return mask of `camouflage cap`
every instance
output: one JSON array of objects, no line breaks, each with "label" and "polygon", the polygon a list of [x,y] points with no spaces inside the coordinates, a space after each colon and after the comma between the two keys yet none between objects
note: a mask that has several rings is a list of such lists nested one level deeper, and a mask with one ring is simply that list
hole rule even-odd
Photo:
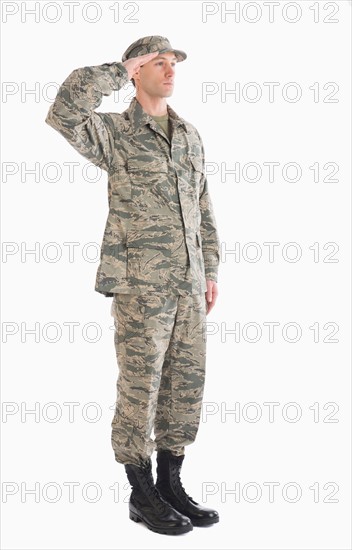
[{"label": "camouflage cap", "polygon": [[130,45],[122,55],[122,61],[145,54],[150,53],[157,51],[160,53],[171,51],[175,53],[178,62],[185,60],[187,58],[187,54],[183,51],[172,48],[172,47],[169,41],[166,37],[154,35],[155,36],[149,36],[143,37],[137,40]]}]

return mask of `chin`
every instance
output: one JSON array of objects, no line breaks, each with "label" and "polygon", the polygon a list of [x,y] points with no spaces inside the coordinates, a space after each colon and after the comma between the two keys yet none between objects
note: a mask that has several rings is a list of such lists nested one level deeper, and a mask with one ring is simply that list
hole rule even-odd
[{"label": "chin", "polygon": [[169,89],[168,88],[163,86],[161,90],[160,91],[161,96],[164,97],[169,97],[173,92],[173,88]]}]

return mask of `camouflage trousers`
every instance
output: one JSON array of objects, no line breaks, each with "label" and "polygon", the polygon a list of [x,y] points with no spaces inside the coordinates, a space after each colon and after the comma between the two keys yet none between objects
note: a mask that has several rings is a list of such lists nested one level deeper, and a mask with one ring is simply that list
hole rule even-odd
[{"label": "camouflage trousers", "polygon": [[[184,454],[185,446],[194,442],[199,426],[205,378],[206,352],[206,304],[205,293],[186,296],[159,293],[135,295],[118,293],[114,295],[111,310],[115,326],[114,339],[118,369],[116,410],[111,424],[112,430],[111,441],[116,461],[123,464],[131,463],[139,465],[141,461],[150,457],[154,450],[167,449],[178,455]],[[151,438],[153,429],[155,440]]]}]

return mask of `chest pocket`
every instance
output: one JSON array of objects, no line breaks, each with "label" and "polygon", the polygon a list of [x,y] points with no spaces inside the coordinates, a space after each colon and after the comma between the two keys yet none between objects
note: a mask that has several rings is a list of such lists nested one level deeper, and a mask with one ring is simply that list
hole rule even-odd
[{"label": "chest pocket", "polygon": [[199,192],[199,188],[203,174],[203,164],[201,158],[197,157],[190,157],[192,172],[192,178]]},{"label": "chest pocket", "polygon": [[131,184],[127,175],[124,170],[120,169],[120,170],[109,176],[109,195],[113,197],[116,196],[122,201],[129,201],[131,197]]},{"label": "chest pocket", "polygon": [[163,176],[158,176],[158,174],[163,175],[168,173],[168,162],[164,159],[159,159],[151,157],[145,158],[147,157],[135,157],[137,158],[132,157],[127,160],[127,172],[129,173],[132,183],[136,182],[140,185],[143,181],[146,183],[152,183],[159,180]]},{"label": "chest pocket", "polygon": [[186,189],[190,199],[193,203],[196,210],[196,215],[199,215],[198,209],[200,190],[202,182],[203,172],[202,162],[200,158],[191,156],[193,157],[189,157],[189,166],[187,174],[186,183]]},{"label": "chest pocket", "polygon": [[170,201],[169,192],[170,194],[169,183],[169,170],[168,163],[166,159],[151,157],[152,156],[145,157],[141,156],[139,157],[132,157],[128,159],[126,169],[129,177],[131,188],[131,196],[137,206],[143,211],[151,210],[165,206]]}]

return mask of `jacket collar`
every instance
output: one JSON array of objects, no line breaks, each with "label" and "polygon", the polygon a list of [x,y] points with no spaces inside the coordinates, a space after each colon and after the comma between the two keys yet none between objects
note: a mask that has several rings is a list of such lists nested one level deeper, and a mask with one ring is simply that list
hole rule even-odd
[{"label": "jacket collar", "polygon": [[[126,111],[133,126],[134,132],[140,127],[147,124],[151,124],[154,128],[155,122],[151,115],[145,112],[136,97],[134,96],[131,101],[129,106]],[[169,116],[172,120],[172,124],[175,128],[181,124],[187,133],[187,127],[186,122],[183,118],[179,117],[175,111],[167,103],[167,109]]]}]

